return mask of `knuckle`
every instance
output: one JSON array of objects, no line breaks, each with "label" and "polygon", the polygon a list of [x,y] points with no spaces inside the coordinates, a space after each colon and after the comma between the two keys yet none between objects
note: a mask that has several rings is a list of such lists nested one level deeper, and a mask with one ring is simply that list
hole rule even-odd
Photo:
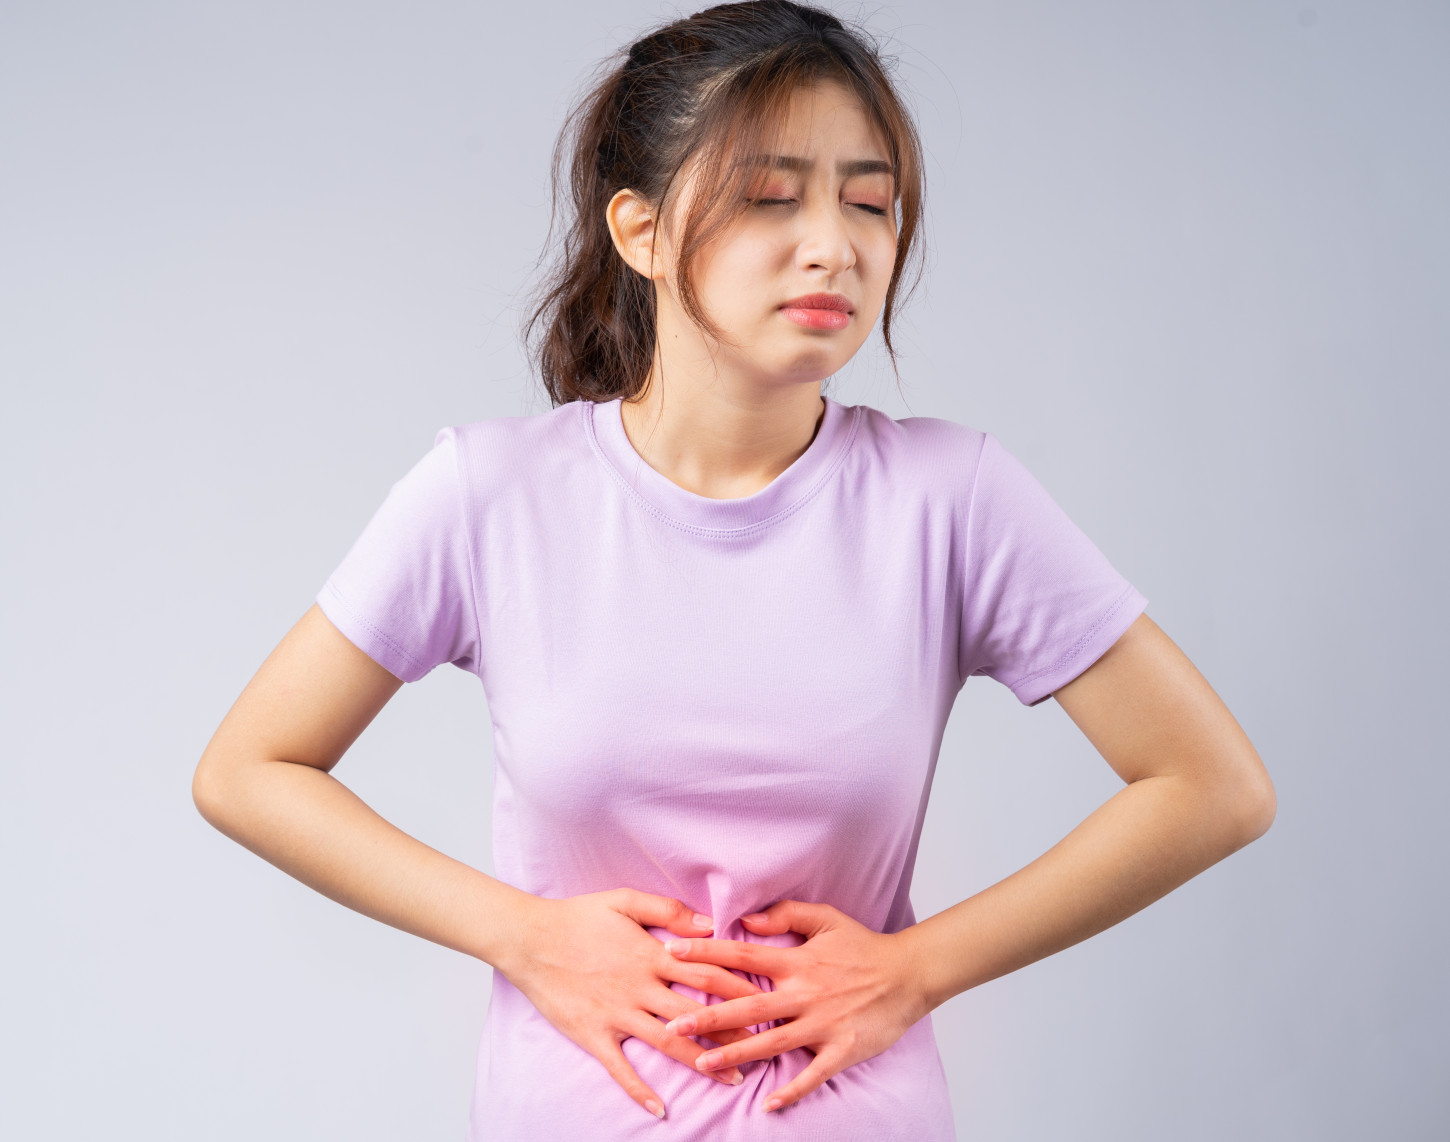
[{"label": "knuckle", "polygon": [[773,1028],[767,1032],[771,1050],[777,1053],[808,1045],[799,1032],[792,1024],[786,1024]]},{"label": "knuckle", "polygon": [[798,1099],[821,1086],[833,1072],[823,1067],[812,1067],[798,1076],[793,1085],[793,1096]]},{"label": "knuckle", "polygon": [[739,977],[717,966],[703,966],[700,982],[696,985],[701,989],[719,995],[723,998],[733,998],[749,994],[750,990]]},{"label": "knuckle", "polygon": [[640,1084],[638,1078],[623,1058],[610,1056],[603,1059],[606,1069],[613,1079],[621,1086],[630,1091],[636,1090]]},{"label": "knuckle", "polygon": [[618,1078],[619,1084],[631,1097],[640,1100],[648,1096],[648,1091],[634,1075],[625,1075]]}]

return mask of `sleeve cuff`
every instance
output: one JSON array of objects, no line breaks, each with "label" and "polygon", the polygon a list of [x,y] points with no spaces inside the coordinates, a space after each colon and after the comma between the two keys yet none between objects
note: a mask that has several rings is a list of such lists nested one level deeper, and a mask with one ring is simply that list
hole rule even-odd
[{"label": "sleeve cuff", "polygon": [[1134,586],[1129,585],[1099,621],[1074,644],[1072,648],[1050,666],[1013,682],[1009,687],[1024,706],[1035,706],[1087,670],[1119,639],[1146,608],[1147,600]]},{"label": "sleeve cuff", "polygon": [[404,683],[415,682],[429,672],[410,657],[395,640],[358,614],[329,582],[325,584],[315,599],[316,604],[339,631],[351,642]]}]

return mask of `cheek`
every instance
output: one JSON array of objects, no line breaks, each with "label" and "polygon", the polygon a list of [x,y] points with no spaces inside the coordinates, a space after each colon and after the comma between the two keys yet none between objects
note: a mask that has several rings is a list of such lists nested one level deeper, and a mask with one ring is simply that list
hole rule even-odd
[{"label": "cheek", "polygon": [[774,283],[779,282],[782,254],[778,244],[742,236],[714,256],[697,277],[697,282],[703,294],[707,289],[721,312],[746,317],[770,308],[776,292]]},{"label": "cheek", "polygon": [[879,298],[879,304],[884,304],[886,290],[889,286],[897,249],[897,245],[894,235],[871,244],[864,249],[860,259],[866,264],[862,266],[864,280],[869,282],[870,291]]},{"label": "cheek", "polygon": [[898,236],[895,229],[883,227],[881,232],[870,245],[872,264],[877,267],[885,267],[885,273],[889,276],[891,268],[894,262],[898,244]]}]

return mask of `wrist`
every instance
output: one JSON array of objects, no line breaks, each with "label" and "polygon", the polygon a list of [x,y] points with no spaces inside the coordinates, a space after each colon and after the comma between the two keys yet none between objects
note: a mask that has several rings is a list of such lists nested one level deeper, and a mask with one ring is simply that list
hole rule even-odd
[{"label": "wrist", "polygon": [[486,927],[475,942],[473,954],[513,982],[532,958],[533,938],[540,922],[540,913],[549,901],[519,889],[500,884],[503,890],[487,909],[480,909],[479,919]]},{"label": "wrist", "polygon": [[946,986],[942,954],[934,945],[931,930],[918,923],[894,933],[901,952],[899,962],[902,990],[909,999],[917,1019],[924,1018],[954,994]]}]

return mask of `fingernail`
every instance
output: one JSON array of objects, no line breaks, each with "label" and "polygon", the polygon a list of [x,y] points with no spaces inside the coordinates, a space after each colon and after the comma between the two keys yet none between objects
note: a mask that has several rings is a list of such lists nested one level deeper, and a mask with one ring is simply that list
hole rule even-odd
[{"label": "fingernail", "polygon": [[720,1061],[719,1055],[712,1053],[706,1053],[697,1058],[696,1063],[697,1069],[702,1070],[708,1070],[718,1065]]},{"label": "fingernail", "polygon": [[666,943],[666,949],[671,953],[677,955],[681,955],[688,951],[689,944],[686,940],[671,940]]},{"label": "fingernail", "polygon": [[664,1107],[656,1100],[652,1099],[647,1099],[644,1107],[658,1118],[663,1119],[665,1115]]},{"label": "fingernail", "polygon": [[696,1022],[694,1017],[688,1015],[679,1017],[666,1024],[666,1030],[676,1034],[687,1035],[695,1034],[696,1028]]},{"label": "fingernail", "polygon": [[752,914],[748,914],[742,917],[743,920],[748,920],[754,922],[765,922],[769,917],[764,913],[754,913]]},{"label": "fingernail", "polygon": [[699,913],[694,913],[693,920],[695,926],[705,929],[713,930],[713,918]]},{"label": "fingernail", "polygon": [[733,1068],[726,1076],[727,1081],[732,1085],[741,1085],[744,1080],[743,1073],[737,1068]]},{"label": "fingernail", "polygon": [[782,1104],[782,1099],[772,1097],[765,1102],[764,1107],[765,1112],[770,1112],[779,1109]]}]

